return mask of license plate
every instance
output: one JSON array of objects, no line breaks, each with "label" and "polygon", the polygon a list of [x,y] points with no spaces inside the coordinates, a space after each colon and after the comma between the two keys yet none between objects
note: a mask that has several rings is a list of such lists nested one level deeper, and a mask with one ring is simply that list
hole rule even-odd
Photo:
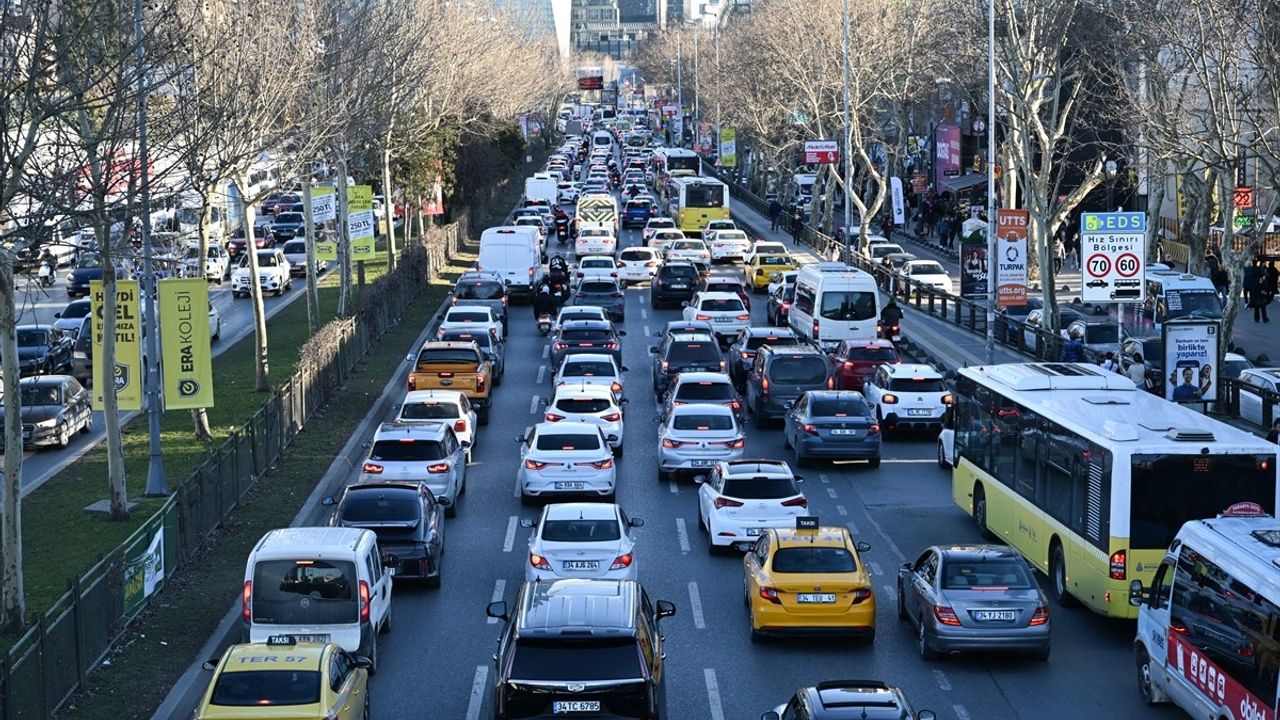
[{"label": "license plate", "polygon": [[394,567],[385,568],[386,573],[390,576],[394,577],[398,573],[398,568]]},{"label": "license plate", "polygon": [[696,459],[691,461],[691,467],[713,467],[716,461],[711,459]]},{"label": "license plate", "polygon": [[557,490],[580,490],[585,487],[583,482],[569,481],[554,482],[554,488]]},{"label": "license plate", "polygon": [[552,708],[553,714],[566,714],[584,712],[599,712],[601,709],[601,703],[597,700],[589,701],[553,701]]},{"label": "license plate", "polygon": [[908,415],[917,417],[922,416],[929,416],[932,414],[932,410],[923,408],[913,408],[908,410]]},{"label": "license plate", "polygon": [[330,634],[296,634],[292,636],[297,642],[324,643],[330,642]]},{"label": "license plate", "polygon": [[688,287],[687,284],[678,284],[674,283],[669,286],[673,289],[685,289]]},{"label": "license plate", "polygon": [[599,566],[599,561],[564,561],[562,564],[564,570],[597,570]]},{"label": "license plate", "polygon": [[758,536],[762,534],[762,528],[745,528],[745,534],[749,537],[754,537]]},{"label": "license plate", "polygon": [[974,619],[980,621],[1014,621],[1017,614],[1013,611],[974,611],[973,614]]},{"label": "license plate", "polygon": [[813,604],[828,604],[836,602],[836,595],[829,593],[804,593],[796,595],[798,603]]},{"label": "license plate", "polygon": [[713,322],[720,324],[727,324],[733,322],[733,318],[715,318]]},{"label": "license plate", "polygon": [[849,436],[854,435],[858,432],[856,430],[848,429],[835,429],[831,430],[831,435],[845,436]]}]

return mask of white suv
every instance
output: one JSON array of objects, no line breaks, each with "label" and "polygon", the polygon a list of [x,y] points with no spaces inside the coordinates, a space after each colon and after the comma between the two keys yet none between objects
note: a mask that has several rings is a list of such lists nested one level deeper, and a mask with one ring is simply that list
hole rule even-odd
[{"label": "white suv", "polygon": [[771,527],[795,527],[795,517],[808,514],[808,501],[797,485],[804,479],[796,476],[785,462],[765,459],[721,461],[700,485],[698,495],[700,527],[707,533],[708,549],[712,553],[731,547],[746,549],[755,543],[764,530]]},{"label": "white suv", "polygon": [[[293,287],[289,263],[280,249],[256,249],[259,274],[259,284],[263,293],[273,292],[277,295],[282,295]],[[251,279],[249,257],[246,252],[239,267],[232,276],[232,297],[248,297],[251,293]]]},{"label": "white suv", "polygon": [[863,393],[886,434],[899,430],[911,430],[940,431],[946,409],[953,401],[953,397],[946,385],[943,375],[930,365],[924,364],[881,365],[864,383]]},{"label": "white suv", "polygon": [[685,306],[683,312],[684,320],[709,322],[718,338],[722,339],[736,335],[750,325],[750,314],[740,298],[735,293],[715,292],[699,292]]}]

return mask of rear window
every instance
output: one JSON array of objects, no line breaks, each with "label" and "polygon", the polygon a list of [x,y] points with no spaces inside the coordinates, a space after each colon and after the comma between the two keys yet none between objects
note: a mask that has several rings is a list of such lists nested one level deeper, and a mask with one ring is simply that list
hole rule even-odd
[{"label": "rear window", "polygon": [[502,283],[494,281],[465,281],[458,284],[455,291],[455,296],[460,299],[477,300],[499,300],[505,296],[505,289]]},{"label": "rear window", "polygon": [[695,270],[692,266],[682,265],[676,266],[664,266],[661,271],[662,275],[673,279],[693,279],[697,274]]},{"label": "rear window", "polygon": [[693,382],[691,383],[683,383],[676,392],[675,399],[687,401],[722,401],[735,399],[735,390],[729,383],[717,382]]},{"label": "rear window", "polygon": [[579,640],[557,638],[544,640],[522,639],[517,642],[510,668],[510,679],[515,680],[540,681],[564,681],[587,682],[601,680],[639,679],[645,677],[640,662],[640,655],[635,639]]},{"label": "rear window", "polygon": [[613,283],[601,281],[586,281],[581,284],[580,289],[582,293],[603,294],[611,294],[617,292],[617,288]]},{"label": "rear window", "polygon": [[772,564],[773,571],[781,573],[847,573],[856,571],[856,564],[851,553],[846,548],[832,547],[789,547],[779,549],[774,556]]},{"label": "rear window", "polygon": [[820,313],[821,318],[839,321],[855,321],[868,320],[876,317],[876,297],[874,292],[868,291],[829,291],[822,294]]},{"label": "rear window", "polygon": [[822,384],[827,380],[828,366],[824,358],[807,356],[778,357],[771,363],[768,369],[769,379],[776,383],[783,384]]},{"label": "rear window", "polygon": [[319,671],[287,670],[260,670],[255,671],[224,672],[219,675],[210,701],[212,705],[233,707],[290,706],[319,703],[321,677]]},{"label": "rear window", "polygon": [[356,589],[358,578],[354,563],[345,561],[300,559],[296,560],[259,560],[254,569],[252,609],[254,623],[304,625],[356,623],[358,619],[358,605]]},{"label": "rear window", "polygon": [[567,413],[596,413],[603,412],[609,409],[611,404],[607,399],[599,398],[564,398],[557,401],[555,405],[556,408]]},{"label": "rear window", "polygon": [[562,374],[563,377],[592,377],[596,376],[605,377],[614,377],[614,369],[611,364],[604,362],[570,362],[565,364]]},{"label": "rear window", "polygon": [[406,403],[401,410],[401,418],[408,420],[440,420],[455,419],[461,416],[458,405],[451,403],[428,402],[420,403]]},{"label": "rear window", "polygon": [[743,312],[744,308],[740,299],[708,299],[701,301],[700,310],[711,312]]},{"label": "rear window", "polygon": [[475,351],[467,348],[430,348],[420,351],[417,362],[419,366],[430,365],[474,364],[478,361]]},{"label": "rear window", "polygon": [[765,255],[759,257],[759,264],[766,266],[778,266],[791,264],[789,258],[782,256],[775,256]]},{"label": "rear window", "polygon": [[611,340],[611,334],[608,330],[602,329],[566,329],[561,332],[560,338],[562,342],[571,343],[581,343],[585,342],[596,343],[605,342]]},{"label": "rear window", "polygon": [[600,436],[583,433],[547,433],[538,435],[536,442],[536,449],[550,451],[597,450],[601,448]]},{"label": "rear window", "polygon": [[863,399],[850,398],[837,400],[831,399],[816,400],[811,402],[809,406],[809,414],[814,417],[867,417],[870,413],[869,408]]},{"label": "rear window", "polygon": [[786,335],[784,336],[752,336],[747,339],[747,349],[757,349],[764,345],[781,346],[792,346],[798,344],[798,340],[793,336]]},{"label": "rear window", "polygon": [[627,261],[646,261],[654,259],[651,252],[636,250],[625,250],[619,256],[620,260]]},{"label": "rear window", "polygon": [[912,392],[929,393],[946,392],[945,382],[941,379],[927,379],[899,378],[901,379],[891,379],[889,389],[898,392]]},{"label": "rear window", "polygon": [[741,284],[736,282],[717,281],[707,282],[706,290],[712,292],[720,292],[738,294],[746,292]]},{"label": "rear window", "polygon": [[910,266],[909,271],[911,275],[946,275],[946,272],[941,265],[935,262],[920,262]]},{"label": "rear window", "polygon": [[710,341],[705,342],[685,342],[673,343],[668,347],[667,360],[672,363],[718,363],[721,358],[718,347]]},{"label": "rear window", "polygon": [[731,478],[725,479],[722,494],[731,497],[743,499],[778,499],[790,497],[799,494],[792,480],[783,478],[752,477],[750,478]]},{"label": "rear window", "polygon": [[595,542],[612,541],[620,539],[621,535],[619,524],[615,519],[578,519],[574,520],[548,520],[542,524],[541,533],[542,540],[556,542]]},{"label": "rear window", "polygon": [[1026,564],[1018,560],[1010,559],[964,561],[950,560],[945,563],[943,570],[943,589],[1028,589],[1032,587],[1032,580]]},{"label": "rear window", "polygon": [[350,493],[343,499],[339,514],[340,521],[355,523],[376,522],[415,522],[421,519],[421,502],[414,492],[404,491],[364,490]]},{"label": "rear window", "polygon": [[678,430],[731,430],[735,428],[732,416],[725,414],[704,415],[692,414],[682,414],[675,416],[672,420],[672,428]]},{"label": "rear window", "polygon": [[447,457],[441,442],[430,440],[415,440],[397,439],[395,440],[381,440],[374,443],[371,449],[369,459],[373,461],[392,462],[433,461],[442,460]]},{"label": "rear window", "polygon": [[891,347],[861,347],[855,346],[848,348],[846,358],[853,361],[870,361],[893,362],[899,360],[895,349]]},{"label": "rear window", "polygon": [[443,341],[475,342],[482,349],[489,350],[492,343],[492,336],[482,332],[474,332],[453,330],[455,331],[447,331],[439,337]]},{"label": "rear window", "polygon": [[468,311],[461,311],[455,310],[449,312],[444,320],[449,323],[486,323],[490,322],[491,318],[488,312]]}]

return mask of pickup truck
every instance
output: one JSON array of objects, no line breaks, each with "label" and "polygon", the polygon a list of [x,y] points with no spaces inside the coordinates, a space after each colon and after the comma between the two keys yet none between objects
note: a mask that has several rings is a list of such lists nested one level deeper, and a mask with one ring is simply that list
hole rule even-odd
[{"label": "pickup truck", "polygon": [[489,421],[490,400],[493,376],[493,366],[474,342],[428,341],[420,349],[414,368],[408,374],[407,385],[408,391],[438,389],[459,391],[467,397],[476,413],[478,425],[487,425]]}]

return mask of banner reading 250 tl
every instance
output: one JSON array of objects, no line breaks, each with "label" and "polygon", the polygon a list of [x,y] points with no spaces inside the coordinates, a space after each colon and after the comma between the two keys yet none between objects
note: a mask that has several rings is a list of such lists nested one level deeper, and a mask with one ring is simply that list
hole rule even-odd
[{"label": "banner reading 250 tl", "polygon": [[164,406],[168,410],[212,407],[214,403],[212,375],[212,358],[210,344],[208,283],[202,278],[166,279],[158,281],[158,298]]},{"label": "banner reading 250 tl", "polygon": [[313,234],[316,260],[334,262],[338,260],[338,252],[336,220],[336,195],[334,186],[317,186],[312,189],[312,220],[314,224]]},{"label": "banner reading 250 tl", "polygon": [[373,260],[375,256],[375,241],[372,187],[367,185],[357,185],[348,187],[348,224],[351,247],[351,261],[364,261]]},{"label": "banner reading 250 tl", "polygon": [[142,409],[144,370],[142,363],[142,319],[139,303],[140,296],[139,283],[135,280],[116,280],[115,367],[110,376],[104,374],[103,353],[105,306],[102,280],[90,281],[91,312],[93,317],[92,338],[92,379],[93,383],[92,404],[94,410],[103,410],[104,388],[114,387],[119,411],[134,411]]}]

